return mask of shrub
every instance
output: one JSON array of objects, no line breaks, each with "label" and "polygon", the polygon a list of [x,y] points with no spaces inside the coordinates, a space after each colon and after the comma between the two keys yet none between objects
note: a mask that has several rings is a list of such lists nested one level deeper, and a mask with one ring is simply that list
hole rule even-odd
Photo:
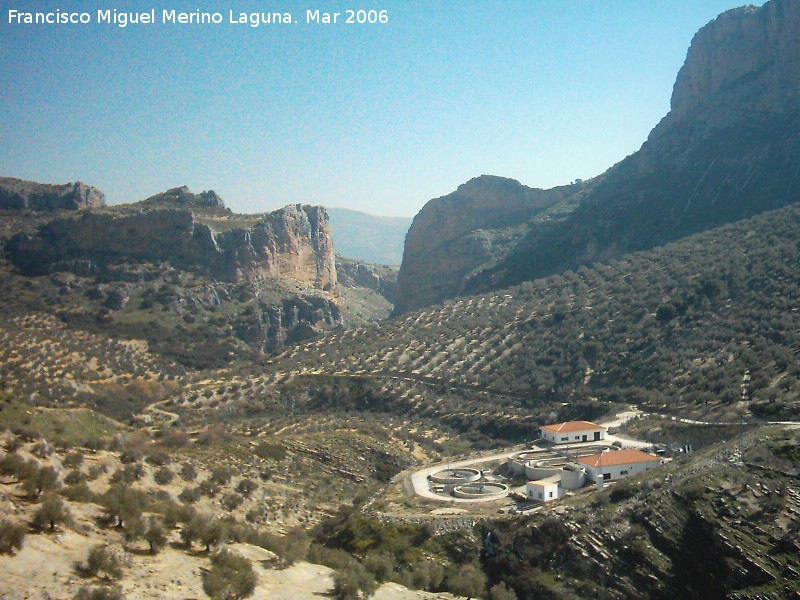
[{"label": "shrub", "polygon": [[43,467],[29,463],[29,468],[23,476],[22,487],[31,497],[38,497],[42,492],[53,490],[59,487],[58,474],[54,467],[48,465]]},{"label": "shrub", "polygon": [[125,600],[125,597],[121,589],[117,586],[112,586],[102,586],[92,587],[82,586],[75,597],[75,600]]},{"label": "shrub", "polygon": [[102,498],[102,504],[108,517],[117,521],[117,526],[123,527],[128,519],[134,519],[140,517],[146,505],[146,497],[142,492],[132,489],[126,484],[117,483],[110,486]]},{"label": "shrub", "polygon": [[459,596],[466,596],[467,598],[480,597],[484,595],[487,581],[486,576],[477,564],[468,563],[455,570],[451,571],[446,578],[445,583],[445,587],[453,594]]},{"label": "shrub", "polygon": [[266,514],[266,510],[260,506],[247,512],[245,519],[250,523],[256,523],[263,519]]},{"label": "shrub", "polygon": [[513,590],[508,588],[504,582],[502,582],[492,587],[489,591],[489,600],[517,600],[517,595]]},{"label": "shrub", "polygon": [[287,535],[282,537],[272,534],[264,532],[260,533],[255,541],[256,544],[276,554],[280,559],[284,566],[290,566],[296,562],[304,559],[309,555],[310,547],[310,540],[304,531],[298,529],[290,531]]},{"label": "shrub", "polygon": [[23,446],[23,442],[19,437],[14,436],[5,443],[5,448],[8,453],[14,453]]},{"label": "shrub", "polygon": [[167,539],[162,523],[155,517],[151,516],[148,521],[146,530],[143,537],[148,542],[151,554],[157,554],[166,543]]},{"label": "shrub", "polygon": [[206,551],[210,551],[211,546],[219,546],[227,541],[228,533],[228,524],[218,519],[212,519],[208,514],[203,514],[195,513],[184,525],[181,531],[181,539],[186,545],[190,547],[194,541],[198,541],[205,546]]},{"label": "shrub", "polygon": [[73,485],[85,481],[86,477],[84,473],[77,469],[72,469],[74,470],[69,471],[64,478],[64,483],[68,485]]},{"label": "shrub", "polygon": [[188,445],[191,441],[189,435],[186,431],[171,431],[164,433],[160,440],[161,444],[170,448],[182,448]]},{"label": "shrub", "polygon": [[119,457],[121,462],[124,464],[132,464],[141,460],[143,455],[141,451],[137,449],[132,449],[130,448],[120,453]]},{"label": "shrub", "polygon": [[76,468],[82,465],[84,461],[84,455],[81,451],[72,451],[66,454],[62,462],[63,467],[68,468]]},{"label": "shrub", "polygon": [[224,495],[221,501],[222,506],[228,510],[232,511],[239,507],[243,502],[243,498],[239,494],[232,492]]},{"label": "shrub", "polygon": [[236,491],[240,493],[243,497],[249,498],[252,493],[258,488],[258,484],[249,479],[243,479],[237,484]]},{"label": "shrub", "polygon": [[93,465],[88,468],[87,478],[90,480],[95,480],[103,474],[107,472],[107,467],[104,465]]},{"label": "shrub", "polygon": [[48,526],[51,531],[55,529],[56,524],[68,524],[72,522],[72,516],[70,510],[65,504],[61,497],[52,494],[45,497],[41,505],[34,516],[33,521],[36,526],[42,528]]},{"label": "shrub", "polygon": [[20,455],[16,453],[9,453],[0,460],[0,474],[16,477],[19,480],[24,473],[25,473],[29,463]]},{"label": "shrub", "polygon": [[334,572],[334,585],[333,596],[338,600],[359,600],[359,589],[357,580],[354,574],[349,570],[342,570]]},{"label": "shrub", "polygon": [[167,485],[172,481],[174,477],[173,473],[168,467],[164,466],[155,473],[154,478],[155,482],[160,485]]},{"label": "shrub", "polygon": [[61,495],[71,501],[84,503],[89,502],[95,502],[95,495],[85,481],[77,484],[70,485],[59,491]]},{"label": "shrub", "polygon": [[257,581],[257,577],[249,560],[237,553],[227,550],[220,550],[211,557],[211,569],[203,576],[203,588],[212,600],[236,600],[248,597],[254,592]]},{"label": "shrub", "polygon": [[286,458],[287,453],[285,448],[279,444],[272,444],[263,442],[258,446],[256,447],[255,452],[257,456],[263,459],[268,459],[280,462]]},{"label": "shrub", "polygon": [[206,551],[210,551],[212,546],[220,546],[226,542],[228,538],[228,524],[219,519],[208,520],[208,517],[201,528],[199,540],[205,547]]},{"label": "shrub", "polygon": [[390,580],[395,570],[395,560],[394,556],[388,553],[384,553],[378,554],[372,553],[366,555],[363,560],[363,565],[374,577],[378,583],[383,583]]},{"label": "shrub", "polygon": [[200,483],[199,488],[202,494],[210,498],[216,496],[219,492],[219,487],[210,478]]},{"label": "shrub", "polygon": [[123,576],[122,568],[122,564],[117,554],[109,546],[100,544],[91,548],[88,554],[86,564],[80,569],[86,574],[92,576],[101,576],[107,579],[119,579]]},{"label": "shrub", "polygon": [[123,469],[117,470],[112,476],[110,481],[113,483],[117,483],[126,482],[131,483],[140,480],[144,475],[145,471],[143,465],[139,463],[132,463],[126,465]]},{"label": "shrub", "polygon": [[133,542],[143,537],[146,527],[144,520],[139,516],[128,518],[125,523],[123,530],[124,541],[127,543]]},{"label": "shrub", "polygon": [[25,527],[17,523],[4,519],[0,520],[0,553],[12,554],[17,550],[22,548],[26,532]]},{"label": "shrub", "polygon": [[194,481],[197,476],[197,472],[194,466],[187,463],[182,466],[180,473],[181,477],[186,481]]},{"label": "shrub", "polygon": [[210,479],[215,483],[221,485],[229,483],[231,479],[232,475],[232,469],[229,467],[221,467],[213,470]]},{"label": "shrub", "polygon": [[346,569],[336,571],[334,575],[334,597],[340,600],[358,600],[362,591],[365,598],[369,598],[377,589],[377,585],[374,578],[364,567],[361,563],[353,560]]},{"label": "shrub", "polygon": [[167,465],[171,463],[171,458],[166,452],[160,451],[153,451],[148,454],[146,458],[146,462],[152,465],[157,466],[163,466]]},{"label": "shrub", "polygon": [[178,497],[182,502],[192,504],[196,502],[200,499],[201,495],[201,491],[199,487],[193,488],[184,488],[181,492]]},{"label": "shrub", "polygon": [[310,546],[308,553],[308,559],[311,563],[323,565],[336,571],[345,571],[354,560],[350,554],[343,550],[336,548],[331,548],[315,543]]},{"label": "shrub", "polygon": [[32,447],[31,452],[34,455],[40,458],[44,459],[50,456],[54,453],[54,449],[52,447],[47,441],[44,440],[37,443]]}]

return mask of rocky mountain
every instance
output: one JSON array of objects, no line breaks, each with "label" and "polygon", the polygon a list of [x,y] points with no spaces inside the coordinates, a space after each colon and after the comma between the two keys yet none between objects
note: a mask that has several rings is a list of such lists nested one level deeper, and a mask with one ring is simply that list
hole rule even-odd
[{"label": "rocky mountain", "polygon": [[526,222],[536,215],[577,193],[582,188],[580,184],[545,190],[530,188],[513,179],[484,175],[471,180],[449,195],[429,201],[416,216],[406,238],[402,265],[398,279],[396,311],[401,312],[426,306],[463,293],[465,281],[474,275],[477,270],[506,254],[526,230]]},{"label": "rocky mountain", "polygon": [[385,298],[390,302],[394,302],[396,292],[398,271],[391,266],[370,264],[337,256],[337,280],[342,287],[353,288],[362,288],[375,291]]},{"label": "rocky mountain", "polygon": [[[276,351],[291,343],[316,335],[320,330],[343,326],[333,244],[325,208],[293,204],[268,214],[234,215],[213,190],[195,194],[180,186],[137,203],[78,211],[57,210],[27,214],[9,209],[2,214],[4,246],[4,310],[12,314],[26,310],[46,309],[79,326],[125,337],[145,338],[160,352],[193,365],[215,364],[253,353]],[[34,189],[48,186],[26,182],[17,188]],[[39,292],[31,297],[23,290],[35,284]]]},{"label": "rocky mountain", "polygon": [[341,208],[327,208],[327,209],[337,251],[341,256],[371,264],[388,265],[399,265],[402,259],[404,238],[411,224],[411,219],[403,217],[384,217]]},{"label": "rocky mountain", "polygon": [[[459,294],[490,290],[620,256],[632,251],[655,247],[699,231],[744,218],[797,201],[800,196],[800,172],[794,159],[800,152],[800,5],[790,0],[772,0],[761,7],[739,8],[724,13],[696,33],[675,84],[669,114],[656,126],[640,150],[581,187],[556,210],[544,211],[530,219],[523,234],[496,257],[464,247],[440,257],[447,262],[461,263],[455,269],[423,263],[418,257],[430,250],[430,242],[413,225],[406,244],[407,261],[401,270],[398,310],[427,305]],[[418,217],[441,204],[441,199],[431,201]],[[437,268],[453,275],[442,285]],[[467,236],[480,237],[480,224]],[[449,210],[462,211],[462,204],[454,204]]]},{"label": "rocky mountain", "polygon": [[50,184],[44,184],[7,177],[0,177],[0,209],[30,209],[40,211],[59,209],[73,210],[87,208],[95,208],[105,206],[105,195],[98,189],[80,182],[56,185]]},{"label": "rocky mountain", "polygon": [[77,217],[67,216],[56,219],[41,227],[37,235],[19,234],[7,242],[6,249],[14,265],[24,273],[35,275],[64,270],[88,274],[100,272],[110,264],[130,259],[171,262],[231,282],[246,279],[255,281],[278,277],[289,278],[336,296],[336,276],[334,254],[325,210],[320,207],[294,205],[254,218],[240,218],[227,214],[196,212],[205,206],[219,209],[224,206],[213,191],[195,195],[184,188],[177,188],[137,204],[106,211],[85,211]]},{"label": "rocky mountain", "polygon": [[[402,397],[403,409],[476,428],[492,436],[530,426],[519,417],[535,415],[537,411],[576,411],[557,417],[564,420],[618,403],[638,405],[644,410],[712,421],[790,420],[800,416],[800,366],[800,315],[795,304],[800,290],[800,203],[686,237],[663,246],[627,255],[624,259],[520,284],[503,290],[447,301],[368,328],[332,334],[325,338],[287,349],[274,363],[283,370],[367,377],[381,381],[409,381],[430,392],[415,390]],[[486,394],[475,401],[471,394]]]}]

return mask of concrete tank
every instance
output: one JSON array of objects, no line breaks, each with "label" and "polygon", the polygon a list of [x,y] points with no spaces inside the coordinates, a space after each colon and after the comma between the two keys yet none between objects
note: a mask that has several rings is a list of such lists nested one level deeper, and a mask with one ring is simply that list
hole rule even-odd
[{"label": "concrete tank", "polygon": [[536,481],[554,476],[560,474],[561,470],[560,465],[555,465],[549,464],[549,461],[542,461],[536,462],[530,461],[525,468],[525,474],[527,479],[531,481]]},{"label": "concrete tank", "polygon": [[464,499],[481,500],[488,500],[503,497],[508,493],[509,489],[507,485],[499,483],[481,482],[472,482],[455,486],[453,493],[455,497]]},{"label": "concrete tank", "polygon": [[561,481],[560,486],[565,489],[572,490],[579,489],[584,485],[586,478],[585,470],[575,463],[567,463],[561,471]]}]

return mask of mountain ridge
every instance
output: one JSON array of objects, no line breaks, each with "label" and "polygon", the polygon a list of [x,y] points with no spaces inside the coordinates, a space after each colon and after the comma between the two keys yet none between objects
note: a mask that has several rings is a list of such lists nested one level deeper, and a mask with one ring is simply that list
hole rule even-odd
[{"label": "mountain ridge", "polygon": [[[563,210],[548,210],[518,225],[520,235],[495,256],[465,250],[463,264],[447,288],[411,263],[400,272],[399,310],[461,295],[489,291],[657,246],[700,231],[800,200],[800,172],[790,157],[800,154],[800,45],[800,11],[796,2],[773,0],[758,8],[731,9],[706,25],[695,35],[673,89],[670,112],[654,128],[640,149],[597,177],[584,183],[564,204]],[[411,258],[417,251],[413,225],[406,251]],[[436,198],[421,213],[442,202]],[[405,296],[425,299],[416,304]],[[493,232],[483,232],[482,237],[491,239]]]}]

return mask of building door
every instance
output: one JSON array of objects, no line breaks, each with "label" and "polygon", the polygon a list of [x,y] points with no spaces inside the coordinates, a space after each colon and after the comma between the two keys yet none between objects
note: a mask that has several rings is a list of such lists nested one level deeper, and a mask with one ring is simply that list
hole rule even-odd
[{"label": "building door", "polygon": [[600,432],[594,432],[594,441],[599,441],[600,439]]},{"label": "building door", "polygon": [[586,442],[587,440],[587,435],[583,435],[582,438],[582,442]]}]

